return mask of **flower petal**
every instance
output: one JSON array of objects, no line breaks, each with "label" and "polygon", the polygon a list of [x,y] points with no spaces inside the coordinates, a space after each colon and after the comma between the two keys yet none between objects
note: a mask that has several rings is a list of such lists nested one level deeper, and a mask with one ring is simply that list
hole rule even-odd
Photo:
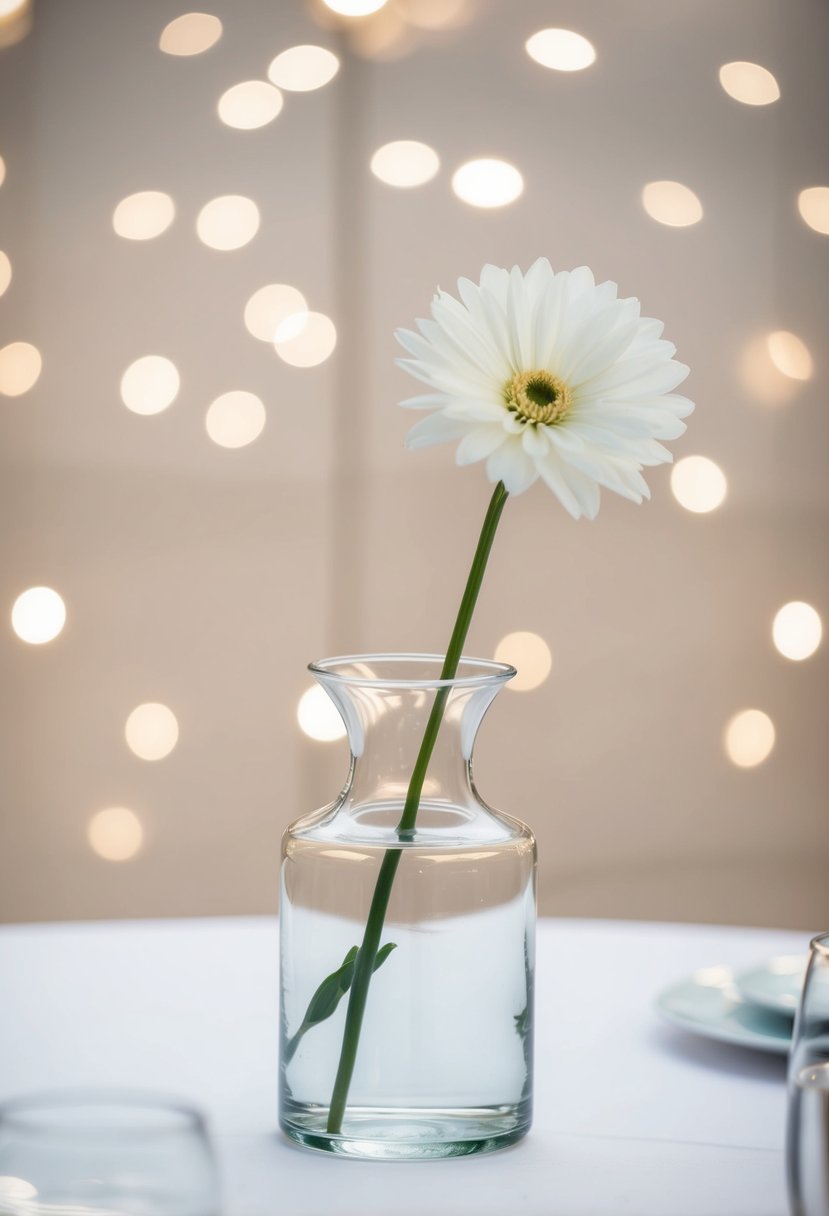
[{"label": "flower petal", "polygon": [[488,457],[486,467],[488,476],[491,482],[496,483],[501,480],[510,494],[521,494],[538,479],[539,471],[536,462],[526,454],[519,440],[511,439],[504,443]]},{"label": "flower petal", "polygon": [[471,464],[486,458],[503,443],[509,440],[501,425],[485,424],[468,431],[461,440],[456,453],[456,464],[461,465]]},{"label": "flower petal", "polygon": [[636,444],[634,453],[636,461],[641,465],[652,466],[674,462],[672,453],[654,438],[640,439]]},{"label": "flower petal", "polygon": [[669,408],[675,417],[683,418],[689,416],[695,409],[694,403],[686,397],[676,394],[663,394],[662,396],[651,399],[644,399],[639,404],[662,409]]},{"label": "flower petal", "polygon": [[470,422],[501,422],[509,416],[504,404],[496,404],[486,400],[466,399],[457,399],[445,407],[444,412],[447,417]]},{"label": "flower petal", "polygon": [[625,404],[612,407],[599,402],[596,409],[579,409],[572,429],[578,430],[581,424],[598,427],[604,430],[613,432],[621,438],[635,438],[650,436],[663,439],[675,439],[682,435],[687,428],[683,421],[666,410],[650,409]]},{"label": "flower petal", "polygon": [[415,378],[447,396],[477,397],[483,389],[477,380],[455,377],[449,372],[436,365],[416,359],[397,359],[396,364]]},{"label": "flower petal", "polygon": [[470,322],[490,347],[501,365],[507,369],[504,380],[512,373],[511,348],[503,305],[493,291],[481,288],[467,280],[461,279],[458,284],[459,290],[470,317]]},{"label": "flower petal", "polygon": [[410,429],[405,440],[406,447],[412,450],[461,438],[468,429],[465,423],[446,418],[443,413],[435,413],[421,420]]},{"label": "flower petal", "polygon": [[583,515],[590,519],[594,518],[598,510],[600,499],[599,489],[595,481],[564,464],[552,450],[547,457],[538,462],[540,476],[575,520]]},{"label": "flower petal", "polygon": [[586,445],[581,451],[574,450],[565,452],[559,447],[559,454],[565,464],[603,486],[637,503],[650,496],[648,488],[638,469],[638,463],[634,458],[602,452]]},{"label": "flower petal", "polygon": [[656,361],[645,356],[622,359],[578,387],[579,400],[594,400],[601,397],[617,400],[666,393],[670,392],[688,376],[690,368],[676,361]]},{"label": "flower petal", "polygon": [[585,324],[582,331],[574,341],[558,374],[572,386],[576,386],[606,370],[627,351],[637,331],[639,306],[638,300],[619,302],[615,301],[604,309],[601,315],[592,322]]},{"label": "flower petal", "polygon": [[527,297],[531,310],[536,308],[555,276],[550,263],[546,257],[540,257],[532,264],[524,277],[524,285]]},{"label": "flower petal", "polygon": [[552,444],[563,454],[570,452],[583,452],[592,449],[602,452],[606,451],[624,453],[626,449],[626,439],[612,428],[586,423],[576,419],[545,429]]},{"label": "flower petal", "polygon": [[512,367],[516,369],[535,367],[534,337],[528,301],[523,278],[518,267],[513,267],[510,274],[506,315],[512,358]]},{"label": "flower petal", "polygon": [[482,269],[480,277],[480,289],[491,293],[502,307],[506,307],[509,282],[509,272],[502,268],[497,267],[491,264],[486,264]]},{"label": "flower petal", "polygon": [[434,409],[441,406],[446,402],[447,398],[446,394],[424,394],[412,397],[399,403],[404,408],[417,410]]},{"label": "flower petal", "polygon": [[397,339],[422,366],[429,369],[435,384],[462,385],[486,392],[491,387],[491,379],[466,356],[459,358],[453,349],[451,344],[434,321],[419,320],[418,324],[427,334],[404,330],[397,330]]},{"label": "flower petal", "polygon": [[470,358],[479,368],[500,385],[510,376],[510,365],[475,324],[470,313],[466,308],[447,293],[441,292],[434,300],[432,306],[433,317],[455,347],[468,352]]},{"label": "flower petal", "polygon": [[543,428],[534,426],[524,426],[522,433],[522,445],[526,453],[532,457],[540,457],[546,455],[550,448],[550,442]]}]

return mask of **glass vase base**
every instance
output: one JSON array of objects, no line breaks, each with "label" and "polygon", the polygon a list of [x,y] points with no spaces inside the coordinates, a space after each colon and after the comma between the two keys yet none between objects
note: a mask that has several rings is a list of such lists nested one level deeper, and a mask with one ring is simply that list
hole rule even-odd
[{"label": "glass vase base", "polygon": [[306,1148],[355,1158],[385,1160],[430,1160],[491,1152],[507,1147],[521,1139],[529,1129],[531,1118],[528,1102],[515,1105],[471,1108],[349,1108],[341,1134],[327,1133],[327,1109],[293,1103],[290,1112],[284,1112],[279,1124],[287,1137]]}]

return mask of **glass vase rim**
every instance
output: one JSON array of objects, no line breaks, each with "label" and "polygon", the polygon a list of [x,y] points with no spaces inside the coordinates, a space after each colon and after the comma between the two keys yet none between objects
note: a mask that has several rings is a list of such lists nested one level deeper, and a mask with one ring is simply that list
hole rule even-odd
[{"label": "glass vase rim", "polygon": [[458,661],[459,673],[465,666],[476,668],[475,674],[458,674],[450,678],[442,678],[438,675],[428,678],[405,678],[364,676],[335,670],[339,666],[386,662],[390,663],[435,664],[440,670],[446,655],[435,653],[405,652],[376,652],[333,656],[308,663],[308,670],[319,680],[355,687],[425,690],[445,688],[468,688],[492,686],[500,687],[517,675],[517,669],[510,664],[463,654]]},{"label": "glass vase rim", "polygon": [[813,937],[810,942],[810,951],[818,953],[829,960],[829,931],[824,931]]}]

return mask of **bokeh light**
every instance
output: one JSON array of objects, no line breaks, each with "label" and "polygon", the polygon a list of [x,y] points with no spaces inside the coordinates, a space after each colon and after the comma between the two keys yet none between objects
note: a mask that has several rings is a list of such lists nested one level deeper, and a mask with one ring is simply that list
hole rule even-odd
[{"label": "bokeh light", "polygon": [[245,326],[252,335],[262,341],[273,344],[278,327],[288,318],[308,312],[306,298],[293,286],[286,284],[268,284],[257,290],[250,298],[245,306],[244,317]]},{"label": "bokeh light", "polygon": [[182,15],[170,22],[162,31],[159,44],[161,51],[176,56],[193,56],[204,52],[216,43],[222,34],[222,23],[216,16],[198,12],[190,12]]},{"label": "bokeh light", "polygon": [[772,634],[774,645],[781,655],[793,661],[802,661],[813,655],[819,646],[822,638],[822,622],[819,613],[808,603],[801,601],[793,601],[784,605],[775,615],[772,628]]},{"label": "bokeh light", "polygon": [[801,216],[806,224],[820,234],[829,234],[829,187],[817,186],[802,190],[798,197],[798,208]]},{"label": "bokeh light", "polygon": [[120,201],[115,208],[112,221],[115,232],[125,239],[140,241],[152,239],[162,234],[172,224],[175,214],[175,206],[172,198],[167,193],[156,191],[143,191],[128,196]]},{"label": "bokeh light", "polygon": [[308,367],[315,366],[325,361],[332,353],[336,345],[337,335],[334,323],[326,314],[311,311],[294,314],[283,321],[277,329],[274,344],[277,354],[287,363],[296,367]]},{"label": "bokeh light", "polygon": [[813,361],[808,348],[798,336],[788,331],[776,331],[768,335],[767,344],[770,357],[775,367],[784,375],[793,380],[805,381],[811,378],[813,371]]},{"label": "bokeh light", "polygon": [[692,455],[683,458],[673,465],[671,473],[671,489],[678,503],[687,510],[696,513],[707,513],[719,507],[725,499],[727,491],[727,479],[721,468],[712,460],[704,456]]},{"label": "bokeh light", "polygon": [[0,393],[7,396],[18,396],[30,390],[38,380],[42,366],[42,360],[39,350],[30,342],[16,341],[0,349]]},{"label": "bokeh light", "polygon": [[407,23],[417,28],[428,30],[439,30],[456,28],[467,23],[470,18],[469,5],[470,0],[397,0],[396,6]]},{"label": "bokeh light", "polygon": [[12,269],[10,260],[4,251],[0,251],[0,297],[4,294],[10,284],[12,277]]},{"label": "bokeh light", "polygon": [[740,350],[738,358],[738,373],[740,382],[756,403],[775,408],[788,404],[798,395],[799,383],[784,375],[772,360],[769,348],[769,334],[755,334]]},{"label": "bokeh light", "polygon": [[388,143],[379,148],[371,158],[370,167],[373,174],[380,180],[389,185],[401,188],[409,188],[421,185],[433,178],[438,171],[440,163],[437,153],[428,145],[417,141],[401,140]]},{"label": "bokeh light", "polygon": [[118,862],[130,860],[138,854],[144,841],[144,831],[139,817],[131,810],[125,807],[110,807],[95,813],[90,819],[87,826],[87,838],[90,846],[95,853],[104,860]]},{"label": "bokeh light", "polygon": [[327,8],[339,15],[351,17],[360,17],[369,15],[377,12],[385,6],[388,0],[323,0]]},{"label": "bokeh light", "polygon": [[471,205],[482,208],[497,208],[511,203],[521,195],[524,185],[522,176],[516,167],[500,159],[484,158],[466,162],[457,169],[452,179],[452,189],[461,200]]},{"label": "bokeh light", "polygon": [[266,125],[275,119],[283,108],[283,100],[279,89],[266,81],[256,80],[249,80],[233,86],[224,92],[218,102],[218,113],[222,122],[233,128],[244,130],[256,129]]},{"label": "bokeh light", "polygon": [[495,656],[496,661],[510,664],[516,668],[518,674],[507,684],[507,688],[517,691],[528,691],[536,688],[546,680],[552,668],[552,655],[549,647],[544,639],[536,633],[527,631],[517,631],[504,636],[496,647]]},{"label": "bokeh light", "polygon": [[324,86],[332,80],[339,70],[340,62],[337,56],[325,48],[315,45],[306,44],[293,47],[282,52],[273,59],[268,69],[268,76],[273,84],[288,91],[301,92],[313,91]]},{"label": "bokeh light", "polygon": [[180,385],[179,374],[175,365],[165,357],[157,355],[147,355],[135,360],[127,369],[122,377],[120,389],[122,401],[129,410],[139,415],[152,415],[162,412],[176,399]]},{"label": "bokeh light", "polygon": [[759,709],[747,709],[736,714],[727,724],[724,735],[724,747],[729,758],[736,766],[746,768],[758,765],[767,759],[773,748],[775,741],[775,730],[771,718]]},{"label": "bokeh light", "polygon": [[61,633],[66,619],[66,609],[62,597],[52,588],[45,586],[36,586],[26,590],[17,597],[12,608],[11,617],[12,628],[20,639],[30,644],[39,645],[51,641]]},{"label": "bokeh light", "polygon": [[303,732],[312,739],[325,742],[341,739],[346,735],[345,725],[337,709],[321,686],[315,685],[306,690],[300,699],[297,709],[297,720]]},{"label": "bokeh light", "polygon": [[746,105],[759,106],[767,105],[779,99],[780,91],[777,80],[769,70],[755,63],[744,61],[735,61],[723,65],[719,70],[720,83],[725,92],[734,99]]},{"label": "bokeh light", "polygon": [[32,0],[0,0],[0,48],[10,47],[24,38],[29,32],[32,27],[32,21],[33,9]]},{"label": "bokeh light", "polygon": [[215,399],[208,409],[205,419],[206,430],[211,440],[221,447],[232,449],[241,448],[251,443],[261,434],[266,422],[265,408],[261,400],[253,393],[241,390],[235,390],[226,393]]},{"label": "bokeh light", "polygon": [[650,182],[642,190],[642,202],[645,210],[652,219],[667,226],[682,227],[694,225],[702,218],[703,212],[702,204],[696,194],[688,187],[680,182],[666,180]]},{"label": "bokeh light", "polygon": [[210,248],[221,251],[231,251],[242,247],[251,241],[258,231],[260,220],[258,207],[254,201],[244,196],[236,195],[228,195],[215,198],[207,203],[198,214],[196,228],[200,240]]},{"label": "bokeh light", "polygon": [[5,180],[6,174],[6,165],[4,160],[0,155],[0,187]]},{"label": "bokeh light", "polygon": [[548,28],[537,32],[528,39],[525,45],[528,55],[535,61],[546,68],[567,72],[583,70],[595,62],[597,53],[591,42],[583,36],[571,30],[555,28]]},{"label": "bokeh light", "polygon": [[149,761],[156,761],[164,758],[170,754],[178,742],[179,730],[177,719],[172,710],[164,704],[151,702],[138,705],[128,716],[125,726],[125,737],[130,750],[139,758]]},{"label": "bokeh light", "polygon": [[359,57],[388,62],[400,59],[411,52],[416,44],[416,39],[412,32],[412,28],[402,15],[398,0],[389,4],[368,20],[354,22],[348,32],[349,49]]}]

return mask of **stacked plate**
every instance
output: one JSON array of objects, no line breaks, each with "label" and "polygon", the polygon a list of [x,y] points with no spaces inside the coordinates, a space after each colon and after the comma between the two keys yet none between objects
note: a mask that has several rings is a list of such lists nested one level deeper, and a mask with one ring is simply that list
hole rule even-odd
[{"label": "stacked plate", "polygon": [[748,969],[736,971],[724,966],[705,968],[664,990],[657,998],[657,1008],[669,1020],[682,1028],[713,1039],[774,1053],[787,1054],[790,1045],[794,1019],[808,959],[797,955],[775,957]]}]

